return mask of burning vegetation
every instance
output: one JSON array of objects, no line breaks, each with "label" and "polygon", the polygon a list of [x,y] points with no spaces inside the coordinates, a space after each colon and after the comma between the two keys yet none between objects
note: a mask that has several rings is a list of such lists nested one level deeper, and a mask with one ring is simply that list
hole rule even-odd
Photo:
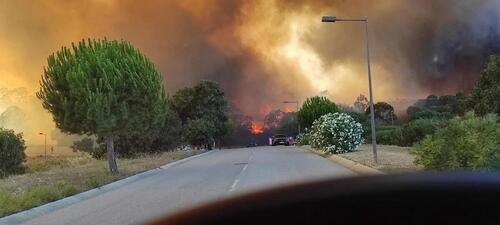
[{"label": "burning vegetation", "polygon": [[251,134],[257,135],[260,134],[264,133],[264,127],[262,123],[263,122],[260,122],[252,121],[250,126],[250,130]]}]

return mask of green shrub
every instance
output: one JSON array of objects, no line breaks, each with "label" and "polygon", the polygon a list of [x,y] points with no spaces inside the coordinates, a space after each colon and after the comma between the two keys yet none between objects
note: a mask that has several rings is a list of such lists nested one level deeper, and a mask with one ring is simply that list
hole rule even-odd
[{"label": "green shrub", "polygon": [[297,137],[297,143],[300,145],[309,145],[310,143],[311,135],[308,131],[300,133]]},{"label": "green shrub", "polygon": [[[377,127],[376,133],[377,143],[377,144],[390,145],[399,145],[402,141],[402,134],[401,127],[397,126],[385,126],[383,127]],[[368,138],[371,140],[371,133],[367,134],[370,135]]]},{"label": "green shrub", "polygon": [[13,130],[7,130],[0,127],[0,178],[12,174],[16,173],[23,172],[24,169],[22,164],[25,160],[25,155],[24,150],[26,149],[25,142],[21,133],[16,135]]},{"label": "green shrub", "polygon": [[408,123],[403,126],[402,131],[402,141],[397,145],[404,146],[412,146],[416,143],[424,139],[427,135],[431,135],[435,132],[438,127],[442,127],[446,125],[446,121],[441,120],[423,119],[418,119]]},{"label": "green shrub", "polygon": [[67,197],[76,194],[78,191],[75,186],[70,184],[64,183],[58,183],[57,186],[57,188],[62,198],[63,197]]},{"label": "green shrub", "polygon": [[468,113],[465,117],[452,119],[447,126],[439,129],[432,135],[428,136],[416,146],[415,152],[416,158],[415,163],[423,165],[425,168],[430,169],[442,170],[447,169],[461,169],[488,170],[500,168],[500,125],[496,115],[491,114],[484,117],[477,117],[472,113]]},{"label": "green shrub", "polygon": [[[422,119],[418,119],[402,126],[381,126],[377,127],[376,132],[377,143],[385,145],[412,146],[416,143],[420,141],[428,135],[433,134],[437,128],[445,126],[446,121],[440,120]],[[366,132],[364,135],[367,141],[367,143],[371,143],[371,132]]]},{"label": "green shrub", "polygon": [[86,185],[92,188],[96,188],[101,186],[103,182],[102,183],[102,179],[100,179],[100,178],[96,176],[91,176],[93,177],[89,177],[86,182]]},{"label": "green shrub", "polygon": [[422,119],[442,120],[447,120],[453,118],[453,116],[451,113],[447,112],[439,112],[431,110],[424,110],[413,113],[410,117],[410,121]]},{"label": "green shrub", "polygon": [[324,115],[314,122],[311,128],[311,137],[310,142],[312,147],[321,149],[334,154],[348,152],[353,150],[363,143],[363,139],[362,135],[363,131],[361,124],[357,122],[350,116],[344,113],[330,113],[325,115]]}]

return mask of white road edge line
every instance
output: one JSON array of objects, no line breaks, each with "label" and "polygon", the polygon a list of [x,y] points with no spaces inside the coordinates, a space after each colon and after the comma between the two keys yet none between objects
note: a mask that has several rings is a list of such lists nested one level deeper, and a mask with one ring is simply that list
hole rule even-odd
[{"label": "white road edge line", "polygon": [[176,161],[167,164],[160,167],[149,170],[102,186],[61,199],[52,202],[33,208],[0,218],[0,225],[7,224],[11,225],[24,223],[35,218],[60,209],[67,206],[89,199],[109,191],[117,189],[122,187],[126,185],[137,181],[155,174],[158,172],[180,164],[214,152],[213,150],[207,152],[195,155]]}]

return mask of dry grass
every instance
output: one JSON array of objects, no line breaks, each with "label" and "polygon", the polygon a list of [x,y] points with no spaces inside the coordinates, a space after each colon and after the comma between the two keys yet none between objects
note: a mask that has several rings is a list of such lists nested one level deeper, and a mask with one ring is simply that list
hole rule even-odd
[{"label": "dry grass", "polygon": [[[108,172],[107,161],[94,159],[87,155],[71,156],[53,156],[45,158],[43,157],[31,157],[26,160],[27,172],[24,174],[11,176],[0,180],[0,216],[9,214],[68,196],[67,190],[57,191],[49,191],[52,190],[57,190],[63,185],[65,189],[75,189],[70,193],[72,194],[84,191],[148,170],[156,168],[168,163],[200,153],[203,151],[175,151],[156,154],[147,154],[129,159],[118,159],[119,174],[112,175]],[[15,202],[21,202],[18,207],[9,207]],[[41,198],[32,198],[34,192],[36,196],[40,193]],[[35,199],[27,203],[22,199]]]},{"label": "dry grass", "polygon": [[[48,145],[47,148],[47,156],[78,156],[82,154],[79,152],[75,152],[68,146],[54,146]],[[45,154],[45,146],[43,145],[30,145],[26,148],[25,152],[27,156],[31,157],[44,156]]]},{"label": "dry grass", "polygon": [[423,168],[413,163],[415,157],[410,152],[414,149],[410,147],[403,147],[387,145],[377,145],[378,159],[378,164],[374,164],[373,159],[372,149],[372,145],[365,144],[361,146],[353,152],[343,154],[339,154],[338,156],[360,163],[385,172],[390,173],[409,172],[422,170]]}]

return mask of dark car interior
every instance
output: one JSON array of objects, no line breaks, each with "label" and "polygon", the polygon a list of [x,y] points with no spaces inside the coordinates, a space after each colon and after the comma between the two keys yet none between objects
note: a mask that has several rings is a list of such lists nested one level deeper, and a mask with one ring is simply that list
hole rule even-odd
[{"label": "dark car interior", "polygon": [[289,186],[251,194],[220,202],[207,205],[160,219],[152,224],[198,225],[269,224],[340,224],[344,225],[379,224],[409,224],[413,225],[444,224],[500,224],[500,175],[483,173],[422,173],[385,176],[359,177],[336,180],[329,180]]}]

